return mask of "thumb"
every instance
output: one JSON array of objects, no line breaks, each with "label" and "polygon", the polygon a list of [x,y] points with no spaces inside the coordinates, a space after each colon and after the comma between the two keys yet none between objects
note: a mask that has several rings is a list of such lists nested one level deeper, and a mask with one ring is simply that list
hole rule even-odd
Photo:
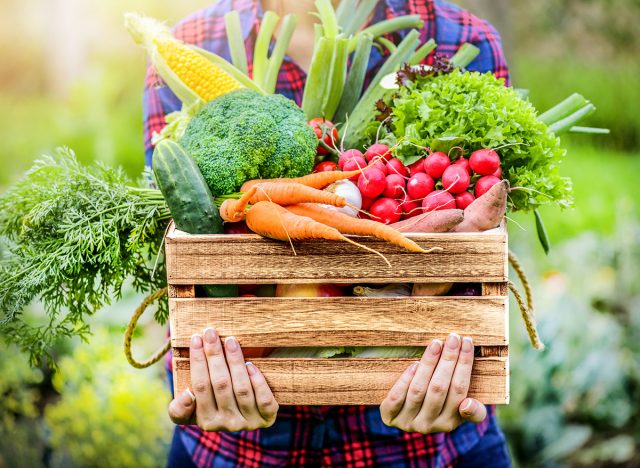
[{"label": "thumb", "polygon": [[471,398],[467,398],[463,400],[459,407],[459,413],[461,417],[467,421],[477,423],[482,422],[486,418],[487,414],[487,410],[485,406],[478,401]]},{"label": "thumb", "polygon": [[168,412],[171,419],[175,424],[187,424],[190,422],[191,418],[195,411],[196,404],[195,403],[195,397],[189,389],[185,389],[182,393],[172,400],[169,406]]}]

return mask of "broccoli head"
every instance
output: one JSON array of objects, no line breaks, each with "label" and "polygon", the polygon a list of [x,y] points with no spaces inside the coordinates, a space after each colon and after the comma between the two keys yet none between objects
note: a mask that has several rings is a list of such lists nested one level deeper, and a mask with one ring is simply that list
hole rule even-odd
[{"label": "broccoli head", "polygon": [[294,102],[280,95],[262,95],[246,88],[226,94],[211,101],[191,120],[181,141],[182,146],[192,155],[214,195],[221,195],[236,192],[246,180],[258,178],[294,177],[305,175],[312,171],[317,143],[314,131],[307,125],[305,115]]}]

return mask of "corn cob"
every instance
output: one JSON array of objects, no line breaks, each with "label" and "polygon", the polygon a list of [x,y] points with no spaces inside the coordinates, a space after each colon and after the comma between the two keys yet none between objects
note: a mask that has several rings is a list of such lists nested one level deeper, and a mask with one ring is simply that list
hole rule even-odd
[{"label": "corn cob", "polygon": [[[158,73],[185,104],[189,104],[193,99],[192,93],[206,102],[225,94],[243,87],[241,83],[224,70],[173,36],[167,27],[154,19],[137,15],[129,12],[125,17],[125,25],[135,40],[146,48],[152,61]],[[178,89],[181,84],[188,89]]]}]

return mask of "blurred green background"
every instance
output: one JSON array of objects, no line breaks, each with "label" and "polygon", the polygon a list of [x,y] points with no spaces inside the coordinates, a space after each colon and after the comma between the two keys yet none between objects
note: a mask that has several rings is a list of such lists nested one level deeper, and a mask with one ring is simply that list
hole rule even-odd
[{"label": "blurred green background", "polygon": [[[491,20],[502,33],[515,87],[529,88],[531,101],[542,111],[576,90],[591,99],[599,109],[587,124],[611,128],[610,136],[574,136],[563,138],[569,152],[562,171],[574,180],[576,208],[564,211],[552,208],[542,210],[553,246],[546,257],[537,242],[531,216],[513,215],[510,231],[512,248],[519,254],[533,280],[540,330],[548,349],[541,354],[530,349],[516,307],[512,304],[511,405],[497,410],[517,466],[640,466],[640,185],[635,181],[640,169],[640,88],[637,83],[640,72],[640,3],[635,0],[462,0],[456,2]],[[210,2],[199,0],[114,0],[92,3],[81,0],[6,0],[0,4],[0,125],[3,169],[0,173],[0,192],[30,166],[34,158],[60,145],[70,145],[85,162],[96,159],[123,166],[135,178],[143,168],[141,97],[145,67],[144,53],[131,42],[122,25],[122,13],[132,9],[173,22]],[[161,365],[143,372],[128,367],[120,347],[126,320],[141,298],[129,292],[120,303],[94,317],[92,343],[65,343],[58,348],[59,369],[29,369],[27,358],[12,348],[0,346],[0,466],[164,466],[172,426],[165,414],[169,396]],[[162,341],[164,331],[147,320],[135,353],[150,353]]]}]

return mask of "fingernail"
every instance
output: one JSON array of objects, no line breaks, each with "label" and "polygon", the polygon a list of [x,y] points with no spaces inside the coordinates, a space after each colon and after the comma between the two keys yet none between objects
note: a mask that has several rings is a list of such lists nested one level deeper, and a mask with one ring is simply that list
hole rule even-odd
[{"label": "fingernail", "polygon": [[474,400],[469,398],[461,409],[461,413],[462,412],[466,414],[471,414],[473,413],[472,406],[476,405]]},{"label": "fingernail", "polygon": [[200,335],[194,334],[191,338],[191,347],[195,349],[199,349],[203,347],[202,338]]},{"label": "fingernail", "polygon": [[446,343],[447,347],[450,349],[454,350],[458,348],[460,344],[460,337],[459,335],[455,333],[451,333],[448,337]]},{"label": "fingernail", "polygon": [[462,341],[462,345],[461,350],[464,352],[468,353],[473,352],[473,341],[471,337],[464,337]]},{"label": "fingernail", "polygon": [[191,406],[195,400],[195,395],[188,389],[187,389],[181,394],[180,398],[180,402],[185,406]]},{"label": "fingernail", "polygon": [[257,371],[257,370],[253,363],[251,362],[246,362],[246,366],[248,374],[251,376],[255,375]]},{"label": "fingernail", "polygon": [[205,329],[204,333],[204,337],[205,341],[209,344],[215,344],[217,337],[217,335],[214,329],[210,327],[209,327]]},{"label": "fingernail", "polygon": [[239,349],[239,345],[237,340],[234,336],[230,336],[225,339],[225,344],[227,349],[232,352],[235,352]]},{"label": "fingernail", "polygon": [[442,343],[439,339],[434,339],[431,343],[429,347],[431,353],[435,354],[439,354],[441,352],[442,348]]},{"label": "fingernail", "polygon": [[419,365],[419,361],[416,361],[410,366],[409,371],[411,375],[415,374]]}]

